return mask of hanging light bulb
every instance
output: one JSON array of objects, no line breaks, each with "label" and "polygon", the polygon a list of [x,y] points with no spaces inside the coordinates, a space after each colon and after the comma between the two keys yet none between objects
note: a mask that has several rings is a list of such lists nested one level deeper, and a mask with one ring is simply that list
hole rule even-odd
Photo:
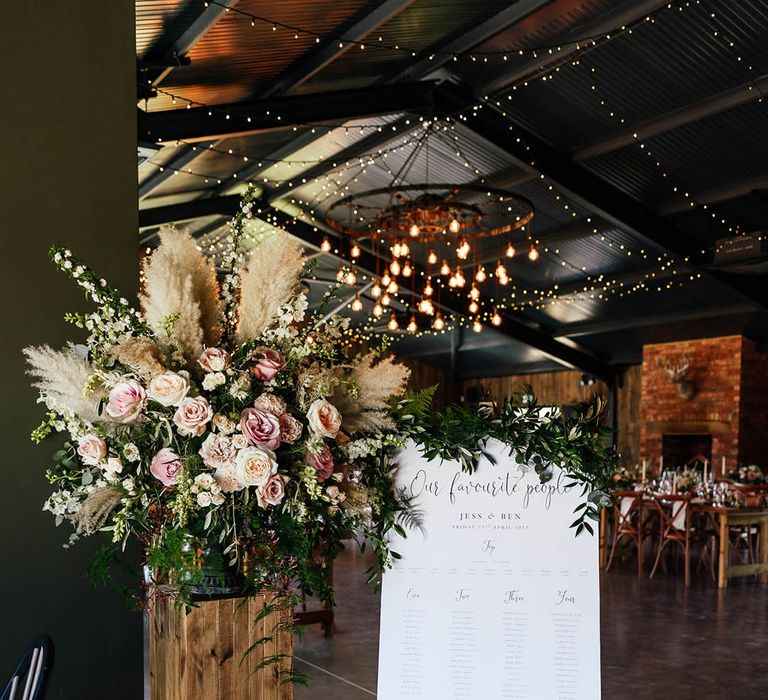
[{"label": "hanging light bulb", "polygon": [[427,282],[423,290],[423,294],[426,296],[432,296],[434,290],[431,284],[431,280],[428,278]]},{"label": "hanging light bulb", "polygon": [[450,267],[446,259],[444,259],[440,269],[440,274],[444,276],[450,274]]},{"label": "hanging light bulb", "polygon": [[390,319],[388,323],[388,329],[391,331],[396,331],[399,327],[398,321],[395,312],[392,312]]},{"label": "hanging light bulb", "polygon": [[400,245],[401,256],[404,257],[408,256],[410,253],[410,249],[406,241],[404,240],[403,240]]},{"label": "hanging light bulb", "polygon": [[351,309],[356,312],[358,312],[362,310],[363,306],[362,302],[360,299],[359,294],[356,294],[354,299],[351,305]]},{"label": "hanging light bulb", "polygon": [[471,301],[468,308],[470,313],[472,314],[476,314],[480,308],[475,300]]},{"label": "hanging light bulb", "polygon": [[436,254],[434,250],[430,250],[427,259],[428,264],[432,265],[437,263],[438,259]]},{"label": "hanging light bulb", "polygon": [[328,238],[326,237],[325,237],[322,242],[320,247],[322,251],[328,253],[331,249],[331,244]]},{"label": "hanging light bulb", "polygon": [[346,284],[351,286],[356,284],[357,280],[356,275],[353,270],[349,270],[349,271],[346,276],[345,280]]},{"label": "hanging light bulb", "polygon": [[418,236],[420,232],[420,228],[416,223],[412,224],[409,230],[409,235],[414,238]]},{"label": "hanging light bulb", "polygon": [[389,268],[392,275],[397,276],[399,275],[401,271],[401,267],[397,259],[396,259],[391,262]]},{"label": "hanging light bulb", "polygon": [[391,294],[396,294],[399,288],[398,284],[394,280],[393,279],[387,287],[387,292]]},{"label": "hanging light bulb", "polygon": [[383,309],[381,304],[377,302],[374,306],[372,310],[373,315],[378,318],[380,318],[381,317],[383,313]]},{"label": "hanging light bulb", "polygon": [[451,275],[451,276],[448,281],[449,287],[454,288],[458,286],[457,280],[455,275]]},{"label": "hanging light bulb", "polygon": [[461,259],[466,259],[470,251],[470,247],[467,241],[463,240],[458,248],[456,252],[458,257]]},{"label": "hanging light bulb", "polygon": [[480,292],[478,288],[473,284],[470,290],[469,295],[471,299],[477,301],[480,297]]},{"label": "hanging light bulb", "polygon": [[456,273],[455,271],[456,286],[460,288],[464,287],[466,282],[465,278],[460,267],[457,266]]},{"label": "hanging light bulb", "polygon": [[444,329],[445,324],[440,312],[438,311],[432,325],[434,329],[439,331]]},{"label": "hanging light bulb", "polygon": [[352,258],[359,258],[360,254],[361,254],[361,250],[357,243],[355,243],[352,247],[350,251],[350,254]]},{"label": "hanging light bulb", "polygon": [[507,271],[503,264],[501,260],[499,260],[497,266],[495,270],[495,277],[500,278],[507,277]]},{"label": "hanging light bulb", "polygon": [[385,271],[381,278],[381,283],[385,288],[389,285],[392,280],[392,279],[387,271]]},{"label": "hanging light bulb", "polygon": [[396,259],[398,256],[399,258],[402,253],[402,249],[401,245],[399,241],[396,241],[394,245],[392,246],[391,251],[393,255]]},{"label": "hanging light bulb", "polygon": [[402,269],[402,275],[405,277],[410,277],[412,273],[412,268],[409,261],[407,259]]},{"label": "hanging light bulb", "polygon": [[472,329],[475,333],[479,333],[481,332],[483,328],[481,323],[480,322],[479,318],[476,317],[473,324]]},{"label": "hanging light bulb", "polygon": [[515,257],[516,251],[514,245],[510,242],[507,247],[506,250],[506,257],[511,258]]},{"label": "hanging light bulb", "polygon": [[496,326],[500,326],[502,323],[502,318],[500,314],[499,315],[498,310],[494,309],[494,311],[491,320],[492,325]]},{"label": "hanging light bulb", "polygon": [[502,286],[506,286],[507,285],[509,281],[509,277],[505,274],[504,275],[498,276],[498,281]]},{"label": "hanging light bulb", "polygon": [[459,232],[461,227],[461,224],[458,219],[454,218],[450,221],[448,228],[450,232],[455,234]]},{"label": "hanging light bulb", "polygon": [[418,310],[426,315],[430,315],[430,316],[434,314],[434,306],[430,299],[426,298],[422,298],[422,299],[419,303]]},{"label": "hanging light bulb", "polygon": [[417,325],[416,320],[414,315],[412,315],[406,329],[409,333],[415,333],[417,329]]},{"label": "hanging light bulb", "polygon": [[528,258],[530,261],[535,262],[539,257],[539,253],[535,246],[533,245],[532,245],[528,253]]},{"label": "hanging light bulb", "polygon": [[337,281],[341,283],[345,280],[346,276],[346,272],[343,266],[338,269],[336,276]]},{"label": "hanging light bulb", "polygon": [[389,306],[391,302],[391,299],[388,293],[385,293],[381,298],[381,304],[384,306]]},{"label": "hanging light bulb", "polygon": [[382,292],[381,285],[380,287],[379,283],[375,283],[371,289],[371,294],[374,298],[378,298],[381,296]]},{"label": "hanging light bulb", "polygon": [[475,278],[478,283],[482,283],[487,279],[487,275],[485,271],[483,266],[478,266]]}]

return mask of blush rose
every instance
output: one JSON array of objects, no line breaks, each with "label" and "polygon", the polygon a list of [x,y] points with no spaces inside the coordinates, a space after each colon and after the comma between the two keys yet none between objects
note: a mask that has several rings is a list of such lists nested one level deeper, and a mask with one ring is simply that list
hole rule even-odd
[{"label": "blush rose", "polygon": [[198,360],[199,364],[206,373],[221,372],[229,366],[231,359],[229,353],[224,350],[217,348],[206,348]]},{"label": "blush rose", "polygon": [[104,440],[92,434],[88,434],[79,439],[78,452],[84,464],[91,466],[95,466],[101,463],[105,459],[107,452],[107,446]]},{"label": "blush rose", "polygon": [[146,401],[146,393],[143,387],[133,379],[127,379],[117,383],[110,392],[106,409],[109,416],[122,423],[128,423],[137,419],[142,411]]},{"label": "blush rose", "polygon": [[284,365],[285,361],[283,355],[279,352],[275,350],[264,346],[261,346],[254,349],[251,358],[254,364],[250,368],[251,374],[255,377],[264,381],[268,381],[274,378]]},{"label": "blush rose", "polygon": [[258,506],[265,509],[268,505],[277,506],[283,500],[285,493],[285,484],[288,479],[285,475],[274,474],[262,488],[258,489],[256,493]]},{"label": "blush rose", "polygon": [[251,443],[270,450],[275,449],[279,446],[281,441],[280,434],[280,427],[278,419],[275,415],[253,408],[247,408],[242,411],[241,416],[240,427],[242,432]]},{"label": "blush rose", "polygon": [[207,400],[203,397],[187,397],[181,402],[174,415],[173,420],[180,435],[185,436],[200,436],[205,432],[207,423],[213,418],[213,412]]},{"label": "blush rose", "polygon": [[334,464],[332,454],[327,444],[324,443],[320,452],[314,454],[306,452],[305,457],[307,463],[315,469],[318,481],[324,481],[331,477],[334,471]]},{"label": "blush rose", "polygon": [[181,467],[181,463],[179,455],[170,448],[162,448],[154,457],[150,465],[150,473],[167,487],[172,487],[176,482],[177,475]]}]

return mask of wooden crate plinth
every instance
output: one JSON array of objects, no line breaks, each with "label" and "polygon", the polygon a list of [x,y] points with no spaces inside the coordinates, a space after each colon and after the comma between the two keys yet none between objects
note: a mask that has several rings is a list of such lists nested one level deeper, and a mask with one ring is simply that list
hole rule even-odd
[{"label": "wooden crate plinth", "polygon": [[[202,602],[188,614],[176,612],[172,601],[157,601],[149,614],[149,629],[151,700],[293,700],[293,689],[291,683],[281,683],[278,678],[278,666],[270,665],[255,671],[262,659],[278,654],[291,655],[292,639],[290,632],[277,629],[284,613],[274,613],[257,622],[257,614],[272,600],[269,594],[246,599],[241,598]],[[254,644],[259,640],[270,635],[274,638],[266,644]]]}]

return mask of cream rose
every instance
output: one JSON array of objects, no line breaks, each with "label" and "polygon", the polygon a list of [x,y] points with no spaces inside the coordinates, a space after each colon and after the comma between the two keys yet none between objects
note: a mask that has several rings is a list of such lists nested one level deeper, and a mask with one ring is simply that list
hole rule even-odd
[{"label": "cream rose", "polygon": [[214,472],[213,477],[222,493],[229,493],[239,491],[243,489],[244,485],[238,478],[236,470],[234,466],[218,467]]},{"label": "cream rose", "polygon": [[217,348],[207,348],[202,354],[198,361],[199,364],[205,372],[210,373],[221,372],[229,366],[231,360],[229,353],[224,350]]},{"label": "cream rose", "polygon": [[151,380],[147,391],[149,398],[164,406],[178,406],[186,396],[189,390],[189,383],[188,378],[180,374],[170,371],[156,376]]},{"label": "cream rose", "polygon": [[254,402],[253,407],[261,411],[272,414],[279,417],[286,412],[286,402],[281,398],[273,394],[267,393],[263,393]]},{"label": "cream rose", "polygon": [[235,464],[235,472],[239,481],[247,486],[262,486],[266,484],[272,474],[277,472],[277,464],[274,453],[270,450],[254,447],[246,447],[239,452]]},{"label": "cream rose", "polygon": [[107,452],[107,446],[104,440],[92,434],[88,434],[80,438],[77,452],[80,456],[84,464],[91,466],[95,466],[101,463],[105,459]]},{"label": "cream rose", "polygon": [[197,496],[197,502],[199,506],[203,507],[207,507],[211,505],[212,501],[211,495],[206,492],[200,492]]},{"label": "cream rose", "polygon": [[213,418],[213,423],[220,432],[226,434],[234,433],[237,427],[235,422],[222,413],[216,413]]},{"label": "cream rose", "polygon": [[342,418],[337,408],[325,399],[317,399],[311,404],[307,414],[307,418],[310,430],[315,434],[334,439],[339,432]]},{"label": "cream rose", "polygon": [[213,412],[207,400],[203,397],[187,397],[181,402],[174,415],[173,421],[177,428],[180,435],[185,436],[200,436],[205,432],[207,423],[213,418]]}]

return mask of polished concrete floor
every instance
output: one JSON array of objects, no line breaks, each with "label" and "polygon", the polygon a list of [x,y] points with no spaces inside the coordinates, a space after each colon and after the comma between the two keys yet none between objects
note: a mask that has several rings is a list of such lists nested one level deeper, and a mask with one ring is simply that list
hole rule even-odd
[{"label": "polished concrete floor", "polygon": [[[658,575],[653,580],[639,579],[629,571],[613,570],[602,575],[601,591],[602,667],[603,698],[607,700],[755,700],[768,698],[768,591],[751,578],[733,581],[728,589],[721,591],[702,573],[686,591],[680,574]],[[335,572],[337,595],[336,633],[330,638],[324,638],[318,627],[309,627],[295,646],[296,668],[310,676],[310,686],[296,689],[295,700],[364,700],[376,695],[378,636],[378,598],[363,583],[367,561],[351,548],[338,561]]]}]

